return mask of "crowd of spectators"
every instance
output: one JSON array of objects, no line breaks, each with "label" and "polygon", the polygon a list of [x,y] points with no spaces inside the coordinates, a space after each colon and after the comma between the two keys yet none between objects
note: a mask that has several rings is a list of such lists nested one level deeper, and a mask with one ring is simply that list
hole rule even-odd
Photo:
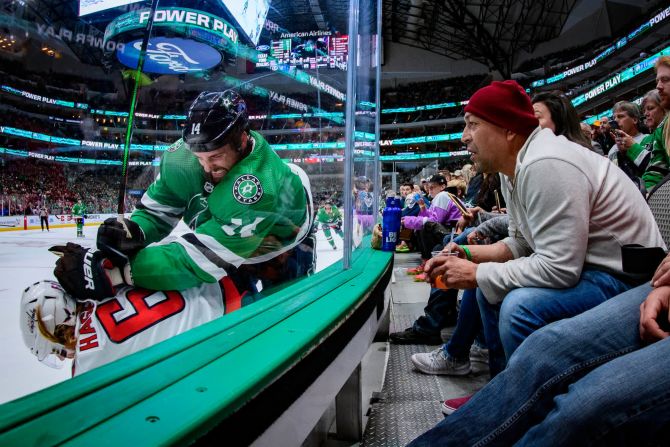
[{"label": "crowd of spectators", "polygon": [[[482,171],[501,173],[497,185],[489,184],[498,174],[485,176],[478,185],[472,176],[468,186],[495,192],[493,201],[452,213],[456,198],[443,199],[450,181],[438,174],[427,180],[428,193],[418,185],[402,185],[401,193],[406,203],[402,226],[412,231],[395,251],[418,250],[423,264],[406,272],[432,284],[425,313],[407,329],[390,335],[395,344],[442,344],[436,350],[411,355],[412,366],[421,373],[460,376],[470,374],[472,361],[487,362],[493,380],[476,394],[443,401],[442,410],[449,417],[411,443],[412,447],[435,445],[474,445],[486,440],[503,445],[572,445],[618,439],[653,440],[668,439],[666,405],[656,397],[668,387],[664,377],[639,374],[668,354],[667,316],[670,281],[670,255],[663,259],[667,246],[644,197],[670,173],[667,121],[663,122],[670,108],[670,56],[657,60],[656,88],[645,95],[641,106],[624,100],[613,103],[610,117],[582,126],[573,105],[563,92],[543,92],[530,99],[515,81],[496,82],[476,92],[467,104],[463,139]],[[636,398],[612,391],[623,383],[629,385]],[[639,418],[636,408],[653,408],[653,415]],[[633,260],[629,243],[645,251]],[[457,312],[455,290],[464,290]],[[442,330],[449,327],[449,337],[442,342]],[[418,217],[408,213],[418,203]],[[463,231],[456,238],[450,227]],[[497,214],[485,213],[484,205]]]},{"label": "crowd of spectators", "polygon": [[[74,203],[80,198],[86,205],[89,213],[115,213],[117,208],[120,169],[111,167],[101,168],[87,168],[75,165],[68,165],[30,158],[23,159],[6,156],[2,158],[2,165],[0,175],[0,197],[3,215],[37,214],[39,208],[46,206],[50,214],[69,214]],[[144,191],[153,180],[153,173],[141,168],[130,168],[127,190]],[[126,194],[126,207],[133,207],[138,196]]]}]

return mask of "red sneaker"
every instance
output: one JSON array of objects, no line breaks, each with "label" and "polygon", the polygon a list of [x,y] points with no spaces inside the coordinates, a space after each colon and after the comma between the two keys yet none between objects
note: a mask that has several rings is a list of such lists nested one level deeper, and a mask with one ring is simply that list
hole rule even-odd
[{"label": "red sneaker", "polygon": [[423,260],[421,264],[417,267],[413,268],[408,268],[407,270],[407,274],[410,275],[415,275],[423,273],[423,270],[427,261],[425,260]]},{"label": "red sneaker", "polygon": [[417,282],[425,282],[427,277],[427,274],[425,273],[421,273],[414,276],[414,281]]},{"label": "red sneaker", "polygon": [[457,410],[472,398],[474,394],[458,398],[450,399],[445,400],[441,406],[442,413],[445,415],[449,415],[453,413]]}]

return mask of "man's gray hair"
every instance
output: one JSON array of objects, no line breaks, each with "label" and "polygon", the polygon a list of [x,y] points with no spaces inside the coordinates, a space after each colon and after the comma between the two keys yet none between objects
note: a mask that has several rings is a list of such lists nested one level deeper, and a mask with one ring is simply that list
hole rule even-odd
[{"label": "man's gray hair", "polygon": [[612,111],[615,113],[620,110],[624,111],[626,113],[631,117],[636,119],[639,121],[641,116],[639,107],[634,103],[627,101],[618,101],[613,107]]}]

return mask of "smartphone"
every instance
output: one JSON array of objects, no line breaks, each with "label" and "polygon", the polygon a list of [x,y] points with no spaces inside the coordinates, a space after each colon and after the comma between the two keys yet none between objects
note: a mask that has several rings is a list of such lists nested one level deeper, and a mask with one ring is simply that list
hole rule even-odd
[{"label": "smartphone", "polygon": [[619,127],[618,123],[614,120],[610,120],[609,122],[610,128],[611,130],[615,130],[619,129]]}]

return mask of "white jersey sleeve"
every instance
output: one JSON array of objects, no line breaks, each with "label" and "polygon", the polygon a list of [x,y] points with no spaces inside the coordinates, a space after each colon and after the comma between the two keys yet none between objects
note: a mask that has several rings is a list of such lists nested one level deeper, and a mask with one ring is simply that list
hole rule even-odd
[{"label": "white jersey sleeve", "polygon": [[77,339],[76,351],[73,368],[73,375],[80,374],[143,349],[219,317],[224,314],[223,294],[219,283],[212,283],[181,291],[151,291],[139,288],[126,287],[118,292],[116,296],[99,302],[87,301],[83,303],[83,309],[79,312],[76,329]]}]

